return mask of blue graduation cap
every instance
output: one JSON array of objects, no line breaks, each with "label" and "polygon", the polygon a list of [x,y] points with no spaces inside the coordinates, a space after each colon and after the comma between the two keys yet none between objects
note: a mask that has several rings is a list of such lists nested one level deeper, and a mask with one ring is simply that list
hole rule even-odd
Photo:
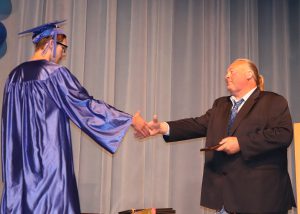
[{"label": "blue graduation cap", "polygon": [[48,23],[32,28],[19,33],[18,35],[21,35],[29,33],[33,33],[32,40],[34,44],[36,44],[42,39],[46,37],[51,36],[52,37],[54,41],[54,46],[53,55],[54,59],[56,55],[56,47],[57,39],[57,35],[60,34],[66,35],[61,28],[59,28],[58,24],[60,24],[66,21],[67,20],[64,20],[60,21],[56,21]]}]

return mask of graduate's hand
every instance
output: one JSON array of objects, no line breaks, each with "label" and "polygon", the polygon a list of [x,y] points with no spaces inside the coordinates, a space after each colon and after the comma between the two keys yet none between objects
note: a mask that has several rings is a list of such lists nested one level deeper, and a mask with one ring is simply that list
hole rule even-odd
[{"label": "graduate's hand", "polygon": [[237,137],[227,137],[223,139],[218,143],[222,145],[215,150],[217,151],[222,151],[230,155],[238,153],[240,150],[240,148]]},{"label": "graduate's hand", "polygon": [[135,136],[139,135],[139,138],[144,138],[150,136],[150,131],[148,125],[145,120],[141,117],[139,110],[138,112],[136,112],[132,119],[132,125],[136,132],[135,131]]}]

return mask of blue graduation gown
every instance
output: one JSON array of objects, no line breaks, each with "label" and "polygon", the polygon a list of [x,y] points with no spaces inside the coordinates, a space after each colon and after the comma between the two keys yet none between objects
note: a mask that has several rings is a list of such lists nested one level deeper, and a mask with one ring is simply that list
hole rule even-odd
[{"label": "blue graduation gown", "polygon": [[2,177],[4,184],[1,207],[1,214],[13,213],[48,214],[80,213],[79,199],[74,172],[69,118],[88,135],[109,152],[114,154],[131,123],[132,116],[116,109],[102,101],[93,99],[70,72],[67,68],[45,60],[38,60],[23,63],[14,69],[10,74],[6,83],[4,93],[2,113]]}]

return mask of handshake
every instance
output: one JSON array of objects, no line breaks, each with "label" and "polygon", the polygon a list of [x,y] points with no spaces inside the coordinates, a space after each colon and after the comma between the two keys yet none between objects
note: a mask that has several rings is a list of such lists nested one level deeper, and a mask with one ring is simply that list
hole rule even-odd
[{"label": "handshake", "polygon": [[150,136],[154,136],[158,134],[164,134],[168,133],[169,128],[167,123],[165,122],[159,122],[156,114],[153,116],[153,120],[147,123],[142,117],[141,118],[140,112],[136,112],[132,119],[132,126],[135,130],[135,137],[142,139]]},{"label": "handshake", "polygon": [[[135,137],[140,138],[138,139],[143,139],[150,136],[154,136],[158,134],[167,135],[169,134],[169,130],[170,128],[167,122],[159,122],[157,116],[158,115],[154,115],[152,121],[148,122],[148,123],[141,117],[140,112],[136,112],[132,119],[132,125],[135,130]],[[206,147],[200,150],[201,151],[222,151],[228,154],[228,155],[232,155],[237,153],[240,152],[240,148],[239,143],[237,137],[233,136],[229,136],[224,138],[219,142],[215,145],[210,147]]]}]

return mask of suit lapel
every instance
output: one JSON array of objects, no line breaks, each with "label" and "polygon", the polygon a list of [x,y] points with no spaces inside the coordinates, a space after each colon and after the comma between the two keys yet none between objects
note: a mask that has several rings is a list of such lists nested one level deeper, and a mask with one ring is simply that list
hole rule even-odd
[{"label": "suit lapel", "polygon": [[253,93],[247,100],[240,110],[237,115],[230,131],[229,132],[229,136],[231,136],[235,131],[238,127],[241,122],[246,116],[250,111],[257,101],[260,93],[260,90],[258,89],[256,89]]}]

